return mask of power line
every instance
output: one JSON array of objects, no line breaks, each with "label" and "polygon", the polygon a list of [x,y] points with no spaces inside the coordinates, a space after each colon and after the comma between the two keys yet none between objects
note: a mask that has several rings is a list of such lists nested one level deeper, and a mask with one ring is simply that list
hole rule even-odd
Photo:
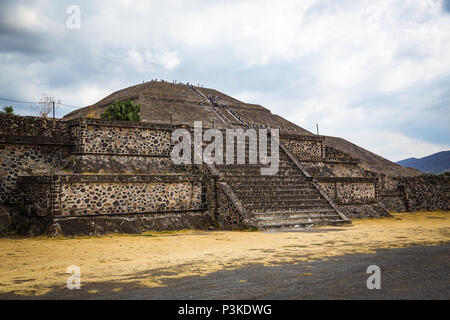
[{"label": "power line", "polygon": [[57,103],[57,104],[68,107],[78,109],[79,109],[84,107],[78,107],[74,106],[61,103]]},{"label": "power line", "polygon": [[10,99],[2,98],[0,98],[0,100],[12,102],[23,103],[38,103],[38,102],[22,101]]},{"label": "power line", "polygon": [[312,125],[305,129],[306,130],[308,131],[309,130],[313,128],[313,127],[317,127],[316,128],[317,135],[319,135],[319,132],[318,123],[316,123]]},{"label": "power line", "polygon": [[[0,98],[0,100],[5,101],[20,103],[34,104],[38,104],[41,102],[33,101],[25,101],[10,99],[4,98]],[[66,104],[60,103],[61,102],[55,104],[61,105],[67,107],[78,109],[79,109],[84,107],[78,107]]]}]

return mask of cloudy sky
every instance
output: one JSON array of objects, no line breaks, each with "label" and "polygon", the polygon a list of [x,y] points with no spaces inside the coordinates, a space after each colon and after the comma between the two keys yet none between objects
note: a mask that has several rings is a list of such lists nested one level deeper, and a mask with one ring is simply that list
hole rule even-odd
[{"label": "cloudy sky", "polygon": [[[342,137],[394,161],[410,157],[421,157],[450,148],[450,0],[366,1],[244,1],[75,1],[2,1],[0,7],[0,98],[30,101],[38,101],[44,93],[52,95],[67,105],[84,106],[94,103],[114,91],[154,78],[204,84],[244,101],[259,104],[307,129],[314,130],[317,122],[322,134]],[[29,115],[34,112],[30,105],[0,101],[0,105],[13,105],[19,114]],[[60,106],[56,116],[61,116],[74,109]],[[80,11],[80,28],[77,30],[77,14],[70,5],[76,5]]]}]

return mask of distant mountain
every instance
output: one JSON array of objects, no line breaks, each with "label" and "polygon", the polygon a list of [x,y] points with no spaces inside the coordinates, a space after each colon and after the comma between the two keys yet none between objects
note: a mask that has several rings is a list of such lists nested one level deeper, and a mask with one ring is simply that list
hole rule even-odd
[{"label": "distant mountain", "polygon": [[450,150],[448,151],[444,151],[433,154],[419,159],[415,158],[410,158],[406,159],[396,162],[398,164],[405,167],[409,167],[417,169],[427,173],[441,173],[446,171],[450,171]]}]

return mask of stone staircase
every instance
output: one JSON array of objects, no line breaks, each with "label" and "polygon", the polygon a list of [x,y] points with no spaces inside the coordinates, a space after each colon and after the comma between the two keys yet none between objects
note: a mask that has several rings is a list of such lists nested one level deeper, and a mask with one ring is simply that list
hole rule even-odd
[{"label": "stone staircase", "polygon": [[222,114],[210,99],[193,85],[186,85],[191,89],[199,96],[205,99],[206,103],[210,108],[211,110],[215,115],[225,126],[226,127],[232,127],[232,123],[229,118],[228,118]]},{"label": "stone staircase", "polygon": [[347,218],[336,211],[330,203],[319,191],[313,183],[311,178],[305,176],[302,172],[283,150],[279,148],[279,169],[277,174],[272,176],[263,176],[260,172],[261,164],[248,164],[248,143],[246,143],[246,164],[237,164],[235,155],[235,164],[214,165],[222,174],[225,180],[256,222],[259,229],[267,231],[289,231],[305,229],[320,225],[337,225],[350,222]]}]

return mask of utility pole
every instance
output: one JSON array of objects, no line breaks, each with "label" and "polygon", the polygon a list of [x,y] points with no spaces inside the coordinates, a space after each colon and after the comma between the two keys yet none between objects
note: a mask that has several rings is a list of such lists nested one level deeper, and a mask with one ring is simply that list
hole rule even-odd
[{"label": "utility pole", "polygon": [[318,123],[316,123],[317,136],[318,134],[319,136],[319,130]]},{"label": "utility pole", "polygon": [[53,119],[55,119],[55,102],[53,99],[52,103],[53,109]]}]

